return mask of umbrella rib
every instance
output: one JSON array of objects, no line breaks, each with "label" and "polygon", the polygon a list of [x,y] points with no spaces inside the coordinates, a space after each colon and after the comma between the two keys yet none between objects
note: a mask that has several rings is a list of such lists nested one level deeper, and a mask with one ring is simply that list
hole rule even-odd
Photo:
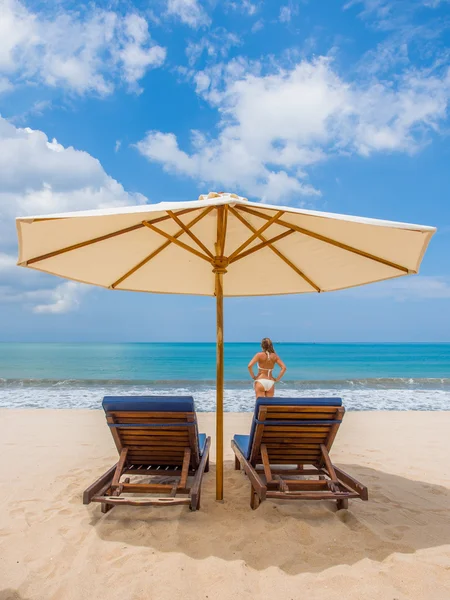
[{"label": "umbrella rib", "polygon": [[226,238],[227,231],[228,209],[228,205],[224,205],[223,216],[223,220],[222,229],[223,227],[222,235],[220,241],[220,255],[222,256],[224,255]]},{"label": "umbrella rib", "polygon": [[[68,246],[30,259],[20,264],[26,266],[34,263],[51,258],[70,251],[75,250],[124,234],[131,232],[144,227],[143,223],[138,223],[138,224],[113,232],[94,238]],[[163,216],[152,220],[151,223],[155,223],[167,220],[171,217],[168,216]],[[178,212],[177,215],[185,214],[198,209],[187,209]]]},{"label": "umbrella rib", "polygon": [[[326,243],[371,260],[401,271],[407,274],[416,273],[416,271],[408,269],[408,268],[364,251],[327,237],[296,225],[287,221],[276,219],[275,222],[280,225],[291,228],[300,233]],[[240,210],[266,220],[270,219],[269,216],[245,206],[235,206]]]},{"label": "umbrella rib", "polygon": [[[168,240],[165,242],[146,257],[112,284],[108,287],[114,289],[124,281],[156,256],[171,244],[172,240]],[[192,227],[210,212],[214,208],[210,206],[190,222],[187,224],[187,228]],[[186,232],[182,229],[175,233],[173,237],[176,238],[180,237],[184,233]],[[177,213],[179,216],[180,212]]]},{"label": "umbrella rib", "polygon": [[[265,247],[270,245],[296,232],[294,231],[296,230],[290,229],[274,237],[264,241],[256,246],[255,246],[250,249],[239,254],[233,258],[230,262],[230,264],[239,260],[255,252],[260,250]],[[264,239],[262,235],[259,239]]]},{"label": "umbrella rib", "polygon": [[[318,286],[293,263],[281,252],[274,246],[272,245],[271,240],[267,240],[260,234],[257,236],[264,242],[270,242],[266,244],[270,249],[273,252],[293,270],[303,279],[315,290],[320,293],[321,291],[320,287]],[[248,228],[252,231],[256,233],[256,229],[241,215],[234,208],[230,207],[230,210],[235,217],[239,220]]]},{"label": "umbrella rib", "polygon": [[199,257],[208,262],[210,262],[210,258],[206,255],[200,252],[188,245],[180,241],[175,237],[160,229],[156,227],[148,221],[143,221],[143,225],[147,227],[156,233],[164,237],[183,249]]},{"label": "umbrella rib", "polygon": [[211,259],[213,259],[213,255],[207,247],[203,243],[172,211],[167,211],[170,216],[182,229]]},{"label": "umbrella rib", "polygon": [[270,217],[266,223],[261,227],[257,231],[255,228],[253,235],[251,236],[229,256],[229,261],[232,262],[237,255],[258,237],[284,214],[284,211],[280,210],[274,216]]}]

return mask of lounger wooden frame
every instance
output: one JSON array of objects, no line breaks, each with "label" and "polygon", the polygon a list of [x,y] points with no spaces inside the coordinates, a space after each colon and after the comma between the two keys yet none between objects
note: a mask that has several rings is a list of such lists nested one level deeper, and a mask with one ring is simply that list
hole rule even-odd
[{"label": "lounger wooden frame", "polygon": [[[199,509],[203,474],[209,470],[209,452],[212,438],[207,437],[202,453],[200,455],[199,440],[195,426],[196,420],[194,412],[168,412],[106,411],[106,418],[119,454],[119,461],[84,491],[83,504],[94,502],[101,503],[102,512],[106,513],[115,505],[147,506],[188,505],[192,511]],[[145,476],[149,481],[131,481],[126,475]],[[126,496],[122,494],[142,494],[139,496]]]},{"label": "lounger wooden frame", "polygon": [[231,443],[235,456],[235,469],[242,468],[250,480],[251,488],[250,506],[255,510],[265,499],[319,500],[335,500],[338,510],[348,508],[348,500],[352,498],[368,499],[368,491],[366,487],[332,463],[329,453],[345,412],[344,407],[326,406],[302,406],[262,405],[259,409],[249,457],[247,458],[233,439]]}]

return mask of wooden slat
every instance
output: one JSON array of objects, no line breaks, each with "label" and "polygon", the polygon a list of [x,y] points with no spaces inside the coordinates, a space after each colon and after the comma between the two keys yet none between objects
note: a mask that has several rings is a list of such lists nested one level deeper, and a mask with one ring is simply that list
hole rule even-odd
[{"label": "wooden slat", "polygon": [[[288,444],[283,448],[270,448],[270,454],[271,460],[275,456],[283,455],[290,456],[320,456],[320,450],[312,449],[303,449],[291,448]],[[256,456],[261,456],[262,454],[260,453]]]},{"label": "wooden slat", "polygon": [[153,442],[166,441],[182,444],[189,440],[187,433],[187,431],[185,435],[173,435],[161,433],[160,431],[150,430],[148,429],[143,432],[139,430],[135,429],[130,429],[126,430],[122,430],[120,435],[122,440],[132,440]]},{"label": "wooden slat", "polygon": [[266,440],[264,443],[266,444],[268,450],[284,450],[285,448],[289,448],[297,450],[313,450],[318,451],[318,443],[300,443],[295,441],[287,444],[280,444],[271,442]]},{"label": "wooden slat", "polygon": [[128,448],[132,447],[134,450],[143,449],[154,449],[152,448],[169,449],[171,448],[176,449],[182,449],[190,444],[189,443],[188,440],[171,440],[168,438],[161,438],[157,440],[140,437],[141,438],[123,439],[123,446]]},{"label": "wooden slat", "polygon": [[300,413],[321,412],[336,414],[337,407],[325,406],[272,406],[268,405],[266,406],[268,417],[272,412],[279,413],[289,413],[296,414]]},{"label": "wooden slat", "polygon": [[290,434],[316,433],[327,434],[329,433],[329,426],[318,426],[314,425],[310,426],[292,425],[293,426],[285,425],[264,425],[265,434],[278,433],[282,433],[283,435]]},{"label": "wooden slat", "polygon": [[124,497],[104,496],[100,498],[93,498],[93,501],[100,502],[106,502],[113,505],[147,506],[179,505],[190,505],[190,498],[168,497],[145,497],[141,498],[133,497]]},{"label": "wooden slat", "polygon": [[277,421],[289,421],[318,420],[333,420],[335,413],[335,411],[331,412],[301,413],[272,413],[269,415],[267,415],[266,422],[269,424],[272,420]]},{"label": "wooden slat", "polygon": [[195,416],[195,414],[191,412],[164,412],[122,411],[108,411],[108,413],[116,418],[119,423],[121,418],[137,418],[145,422],[150,419],[157,419],[161,422],[172,421],[170,420],[187,421],[189,416]]},{"label": "wooden slat", "polygon": [[[301,468],[303,469],[293,468],[279,468],[272,466],[271,467],[272,474],[280,474],[284,476],[305,475],[311,475],[316,476],[326,474],[323,470],[315,468],[307,469]],[[262,467],[257,466],[256,469],[258,473],[262,471]]]},{"label": "wooden slat", "polygon": [[183,458],[183,453],[173,454],[169,454],[160,452],[162,453],[154,453],[150,454],[142,453],[136,453],[130,454],[129,459],[132,463],[140,461],[147,462],[160,462],[160,463],[165,461],[172,462],[174,461],[181,465]]},{"label": "wooden slat", "polygon": [[152,428],[142,429],[135,427],[131,428],[127,428],[123,429],[117,428],[111,428],[111,431],[117,431],[118,429],[122,432],[126,432],[135,435],[143,435],[150,436],[150,435],[156,439],[159,437],[166,437],[181,438],[188,439],[188,434],[185,428]]},{"label": "wooden slat", "polygon": [[[288,438],[264,437],[263,442],[267,445],[276,444],[285,447],[297,441],[300,441],[299,438],[294,437]],[[317,443],[317,447],[326,440],[322,437],[320,438],[307,438],[301,441]]]},{"label": "wooden slat", "polygon": [[322,491],[314,492],[307,492],[303,493],[299,492],[284,492],[268,491],[266,495],[267,498],[277,499],[306,500],[337,500],[347,498],[355,498],[359,497],[358,494],[343,493],[337,492],[338,493]]},{"label": "wooden slat", "polygon": [[161,450],[156,449],[152,451],[145,451],[137,450],[129,453],[128,461],[136,461],[137,457],[141,457],[146,459],[151,459],[154,457],[167,457],[167,459],[178,459],[182,460],[184,454],[184,450],[176,451],[169,451],[165,449]]}]

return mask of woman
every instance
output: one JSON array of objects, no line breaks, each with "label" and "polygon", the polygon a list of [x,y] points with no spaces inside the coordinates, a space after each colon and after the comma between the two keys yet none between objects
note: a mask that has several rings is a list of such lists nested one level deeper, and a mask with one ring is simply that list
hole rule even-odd
[{"label": "woman", "polygon": [[[253,380],[256,398],[261,397],[274,397],[274,383],[280,381],[286,371],[286,367],[274,350],[272,342],[269,338],[264,338],[261,343],[262,351],[256,354],[248,365],[248,369]],[[276,364],[282,369],[275,380],[272,374],[274,367]],[[258,375],[254,375],[253,367],[256,363],[258,367]]]}]

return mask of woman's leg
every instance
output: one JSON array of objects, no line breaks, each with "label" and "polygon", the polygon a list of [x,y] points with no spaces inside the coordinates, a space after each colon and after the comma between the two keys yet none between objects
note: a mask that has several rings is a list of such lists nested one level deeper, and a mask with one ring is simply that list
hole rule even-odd
[{"label": "woman's leg", "polygon": [[271,388],[270,390],[266,391],[265,396],[269,398],[272,398],[274,395],[275,387],[275,383]]},{"label": "woman's leg", "polygon": [[255,385],[254,386],[255,390],[255,394],[256,398],[263,397],[267,396],[264,388],[262,384],[257,381],[255,381]]}]

